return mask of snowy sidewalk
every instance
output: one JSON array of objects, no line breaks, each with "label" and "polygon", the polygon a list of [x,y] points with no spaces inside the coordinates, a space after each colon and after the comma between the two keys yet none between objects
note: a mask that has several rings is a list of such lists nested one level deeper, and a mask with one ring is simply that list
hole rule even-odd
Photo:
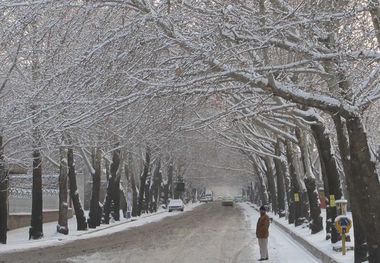
[{"label": "snowy sidewalk", "polygon": [[[270,234],[268,243],[269,249],[269,260],[264,262],[285,263],[318,263],[323,262],[316,258],[303,247],[295,241],[274,224],[272,224],[269,230]],[[259,248],[256,236],[255,237],[256,224],[260,214],[249,205],[245,203],[238,204],[243,208],[247,221],[250,222],[254,242],[255,255],[260,255]]]},{"label": "snowy sidewalk", "polygon": [[[319,258],[319,261],[302,261],[281,261],[283,260],[273,262],[315,262],[338,263],[350,263],[354,262],[354,252],[349,250],[344,257],[340,252],[336,252],[332,250],[332,245],[330,240],[325,240],[325,230],[312,235],[309,228],[295,227],[294,224],[289,224],[285,218],[281,218],[271,213],[267,213],[273,220],[270,229],[270,236],[269,243],[278,240],[277,235],[280,234],[281,236],[286,238],[303,250],[307,250],[315,256]],[[250,204],[242,204],[242,206],[248,215],[257,219],[259,214]],[[352,230],[350,231],[353,245],[353,231]],[[255,224],[251,226],[255,229]],[[323,212],[322,216],[325,216]]]},{"label": "snowy sidewalk", "polygon": [[[28,249],[57,246],[80,239],[84,239],[107,235],[121,231],[127,230],[127,229],[158,221],[171,216],[175,216],[180,214],[183,212],[172,212],[170,213],[166,210],[159,210],[158,212],[151,214],[143,214],[141,217],[130,219],[121,218],[120,222],[114,222],[107,225],[103,224],[95,229],[89,229],[86,231],[76,231],[76,220],[75,216],[68,220],[69,230],[69,235],[58,234],[56,230],[57,222],[45,223],[43,226],[44,234],[44,238],[37,240],[28,240],[29,227],[26,227],[8,231],[7,235],[8,237],[6,245],[0,245],[0,254],[3,253],[20,251]],[[198,203],[193,203],[185,206],[185,212],[189,211],[202,204]]]}]

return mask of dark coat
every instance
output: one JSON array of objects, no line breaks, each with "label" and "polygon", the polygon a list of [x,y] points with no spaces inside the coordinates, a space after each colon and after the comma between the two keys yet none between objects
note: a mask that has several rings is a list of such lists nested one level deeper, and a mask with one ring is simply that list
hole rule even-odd
[{"label": "dark coat", "polygon": [[257,239],[258,238],[268,238],[269,234],[269,225],[270,223],[269,216],[265,214],[266,215],[260,216],[260,217],[257,223],[256,232]]}]

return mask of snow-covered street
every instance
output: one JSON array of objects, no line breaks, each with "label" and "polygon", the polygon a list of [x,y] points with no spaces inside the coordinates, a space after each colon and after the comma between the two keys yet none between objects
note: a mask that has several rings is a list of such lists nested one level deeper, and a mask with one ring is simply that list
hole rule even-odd
[{"label": "snow-covered street", "polygon": [[[146,262],[205,263],[273,262],[380,263],[380,0],[259,0],[255,1],[193,0],[0,0],[0,262]],[[207,203],[189,210],[185,204]]]},{"label": "snow-covered street", "polygon": [[[60,245],[32,249],[32,250],[1,255],[1,260],[5,262],[25,262],[26,258],[30,262],[110,262],[147,263],[154,262],[215,263],[227,262],[234,263],[256,262],[259,257],[257,240],[254,234],[258,214],[246,204],[238,205],[234,207],[222,207],[219,201],[199,206],[190,211],[184,213],[176,212],[169,214],[176,216],[163,217],[161,213],[157,216],[159,220],[152,220],[146,224],[138,224],[125,227],[118,226],[116,231],[106,230],[102,236],[102,231],[75,239],[67,240]],[[269,262],[309,263],[320,262],[311,255],[275,226],[271,225],[270,229],[269,248]]]}]

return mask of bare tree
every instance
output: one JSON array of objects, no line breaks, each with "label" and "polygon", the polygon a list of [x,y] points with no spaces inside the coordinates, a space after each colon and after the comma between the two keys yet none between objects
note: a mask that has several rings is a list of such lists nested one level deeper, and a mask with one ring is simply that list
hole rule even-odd
[{"label": "bare tree", "polygon": [[68,192],[67,185],[68,187],[67,178],[67,169],[68,165],[67,158],[67,153],[63,146],[60,149],[60,160],[59,189],[59,215],[57,228],[57,232],[63,234],[67,235],[69,233],[68,222],[68,198],[67,194]]}]

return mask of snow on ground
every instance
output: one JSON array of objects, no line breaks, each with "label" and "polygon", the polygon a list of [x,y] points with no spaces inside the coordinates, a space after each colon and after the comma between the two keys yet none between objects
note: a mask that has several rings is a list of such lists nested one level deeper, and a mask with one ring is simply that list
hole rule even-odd
[{"label": "snow on ground", "polygon": [[[270,233],[268,242],[269,250],[269,260],[264,262],[289,263],[320,263],[321,261],[316,258],[300,245],[279,228],[272,223],[269,230]],[[252,235],[255,235],[257,221],[260,216],[258,212],[251,207],[246,203],[238,204],[243,208],[246,220],[250,222],[252,231]],[[259,251],[259,247],[256,238],[255,241],[254,247],[256,255],[260,255]]]},{"label": "snow on ground", "polygon": [[[331,241],[329,240],[325,240],[325,232],[324,230],[316,234],[311,234],[310,228],[295,227],[294,224],[288,224],[288,221],[284,218],[280,218],[276,215],[269,212],[268,215],[274,220],[289,229],[293,232],[300,236],[315,247],[331,257],[335,260],[340,263],[350,263],[354,262],[354,251],[347,251],[347,253],[344,257],[341,252],[337,252],[333,251]],[[270,231],[270,243],[274,241],[276,244],[276,237],[278,233],[286,236],[293,243],[297,244],[297,241],[292,241],[288,234],[284,233],[281,229],[273,224],[271,224]],[[242,204],[243,208],[247,211],[248,214],[253,216],[257,220],[259,213],[247,204]],[[354,243],[353,230],[352,227],[350,231],[351,242],[347,243],[353,246]],[[322,212],[324,227],[325,229],[325,218],[326,214],[324,209]],[[305,261],[283,261],[286,262],[307,262]],[[351,217],[350,212],[346,216]],[[255,227],[255,225],[252,226]]]},{"label": "snow on ground", "polygon": [[[333,251],[332,244],[330,240],[326,240],[325,237],[326,233],[325,232],[325,225],[326,219],[325,221],[326,215],[325,210],[322,210],[323,221],[324,225],[324,230],[316,234],[311,234],[310,228],[303,228],[297,227],[293,224],[290,225],[285,218],[279,218],[272,213],[271,215],[276,221],[290,229],[294,232],[301,236],[308,242],[319,249],[323,252],[331,257],[335,260],[340,263],[350,263],[354,262],[354,251],[352,250],[348,251],[344,257],[341,252]],[[350,231],[351,242],[347,242],[347,245],[352,245],[353,247],[354,242],[353,227]],[[341,242],[334,244],[335,245],[341,244]],[[346,216],[351,217],[351,215],[349,214]]]},{"label": "snow on ground", "polygon": [[[52,222],[43,224],[44,238],[37,240],[28,240],[29,236],[29,227],[25,227],[9,231],[7,234],[7,245],[0,245],[0,253],[20,251],[22,250],[34,248],[48,247],[61,245],[78,239],[82,239],[91,238],[114,233],[138,226],[161,220],[166,217],[175,216],[183,212],[172,212],[170,213],[163,209],[159,209],[158,212],[151,214],[143,214],[141,217],[129,219],[124,219],[121,213],[121,221],[112,223],[108,225],[103,224],[95,229],[89,229],[86,231],[76,231],[76,220],[75,216],[68,220],[69,230],[69,234],[67,235],[60,234],[56,232],[57,222]],[[185,213],[202,204],[198,203],[193,203],[185,206]]]}]

